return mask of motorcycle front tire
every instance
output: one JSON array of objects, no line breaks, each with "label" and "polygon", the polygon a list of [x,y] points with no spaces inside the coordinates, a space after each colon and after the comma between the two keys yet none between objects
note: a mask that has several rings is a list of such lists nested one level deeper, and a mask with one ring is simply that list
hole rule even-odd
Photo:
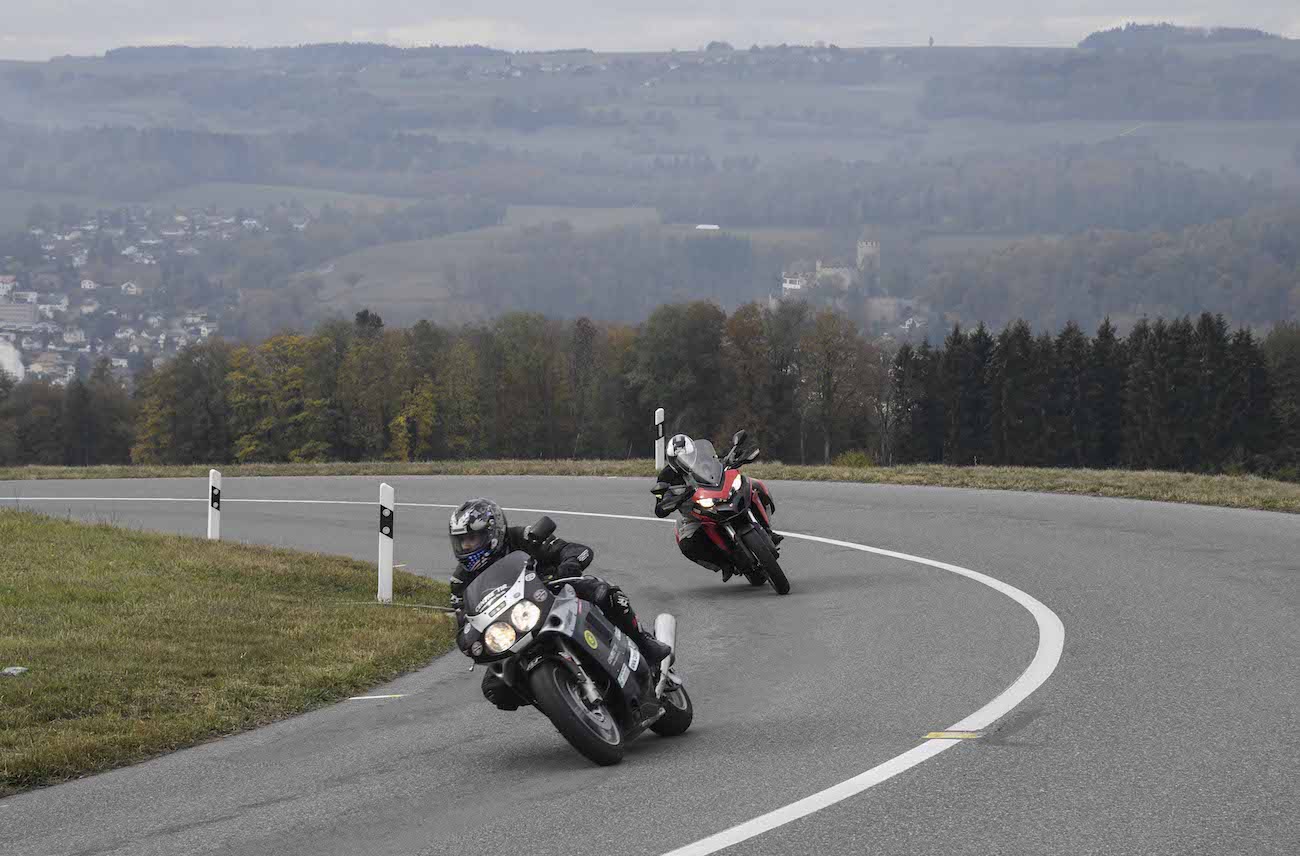
[{"label": "motorcycle front tire", "polygon": [[579,752],[598,765],[607,766],[618,764],[624,758],[624,743],[621,729],[609,710],[602,705],[596,712],[589,709],[582,700],[576,680],[566,668],[553,661],[544,661],[535,668],[530,676],[530,686],[536,705],[550,720],[560,734]]},{"label": "motorcycle front tire", "polygon": [[786,576],[777,559],[770,540],[764,531],[755,527],[747,530],[740,536],[744,545],[755,557],[776,592],[780,595],[787,595],[790,591],[790,585]]}]

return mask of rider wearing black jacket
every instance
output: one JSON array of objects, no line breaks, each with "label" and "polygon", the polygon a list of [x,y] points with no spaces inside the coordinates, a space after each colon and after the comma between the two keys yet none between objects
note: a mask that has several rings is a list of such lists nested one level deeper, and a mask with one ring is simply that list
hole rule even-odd
[{"label": "rider wearing black jacket", "polygon": [[[676,511],[690,498],[693,492],[690,488],[677,460],[679,454],[692,447],[693,441],[684,434],[677,434],[666,443],[665,452],[666,464],[658,473],[657,482],[652,491],[656,499],[654,510],[657,517],[664,518]],[[700,523],[684,513],[676,524],[676,535],[679,548],[686,558],[714,572],[722,571],[724,582],[732,576],[732,562],[726,551],[716,545],[710,538]],[[774,543],[780,543],[781,537],[772,533]]]},{"label": "rider wearing black jacket", "polygon": [[[544,538],[534,537],[531,527],[508,527],[504,512],[498,504],[489,499],[474,499],[464,503],[451,516],[449,530],[453,551],[458,564],[450,579],[451,606],[459,611],[474,605],[463,602],[465,588],[493,562],[513,551],[525,551],[538,562],[538,575],[547,580],[577,577],[569,582],[578,597],[597,606],[612,623],[634,641],[651,663],[658,664],[671,653],[671,648],[659,641],[642,627],[627,597],[620,588],[592,575],[583,573],[593,560],[595,552],[589,547],[552,536]],[[516,710],[521,702],[514,692],[489,671],[483,681],[483,695],[503,710]]]},{"label": "rider wearing black jacket", "polygon": [[[731,577],[729,560],[724,552],[711,541],[701,525],[696,521],[684,515],[676,523],[676,539],[680,550],[686,558],[714,572],[723,571],[725,579]],[[685,479],[669,464],[660,471],[654,492],[656,499],[654,511],[658,518],[667,517],[679,508],[690,497],[692,490],[680,491],[686,484]]]}]

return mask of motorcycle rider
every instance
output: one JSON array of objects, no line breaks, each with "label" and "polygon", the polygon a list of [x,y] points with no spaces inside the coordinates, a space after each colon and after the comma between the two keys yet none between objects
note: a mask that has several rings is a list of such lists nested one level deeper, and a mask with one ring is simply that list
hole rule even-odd
[{"label": "motorcycle rider", "polygon": [[[533,536],[532,527],[509,527],[503,509],[491,499],[479,498],[466,501],[450,516],[449,529],[452,550],[458,564],[450,579],[451,605],[458,610],[458,620],[463,620],[465,588],[491,564],[513,551],[523,550],[537,561],[539,574],[544,580],[579,577],[569,583],[578,597],[598,607],[614,626],[622,630],[637,646],[656,670],[672,649],[643,628],[626,595],[621,589],[595,576],[583,573],[593,560],[594,552],[590,547],[551,536],[544,539]],[[502,710],[516,710],[521,700],[507,684],[488,671],[481,686],[485,697]]]},{"label": "motorcycle rider", "polygon": [[[677,462],[681,454],[694,451],[694,441],[685,434],[679,433],[670,438],[666,445],[665,452],[666,463],[659,473],[657,482],[652,491],[656,498],[655,515],[661,519],[676,511],[689,499],[692,493],[691,489],[677,490],[686,486],[687,482]],[[683,513],[676,524],[676,537],[679,548],[686,558],[714,572],[722,572],[724,583],[733,575],[732,563],[726,552],[712,541],[700,523]],[[779,543],[780,538],[773,533],[774,543]]]}]

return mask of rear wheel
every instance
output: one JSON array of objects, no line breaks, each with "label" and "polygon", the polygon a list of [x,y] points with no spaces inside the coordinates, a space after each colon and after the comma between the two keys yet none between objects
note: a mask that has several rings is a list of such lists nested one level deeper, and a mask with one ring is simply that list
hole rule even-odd
[{"label": "rear wheel", "polygon": [[784,572],[777,559],[769,538],[761,529],[754,527],[743,533],[741,539],[746,547],[753,554],[777,593],[781,595],[789,594],[790,585]]},{"label": "rear wheel", "polygon": [[672,691],[664,693],[660,700],[665,709],[665,713],[650,726],[650,730],[664,737],[677,736],[685,732],[691,725],[693,718],[693,706],[689,696],[684,686],[677,686]]},{"label": "rear wheel", "polygon": [[562,736],[585,757],[600,765],[614,765],[622,760],[624,752],[623,737],[619,726],[608,709],[603,703],[592,710],[583,700],[576,680],[567,669],[552,661],[543,661],[530,675],[530,685],[537,707],[545,713]]}]

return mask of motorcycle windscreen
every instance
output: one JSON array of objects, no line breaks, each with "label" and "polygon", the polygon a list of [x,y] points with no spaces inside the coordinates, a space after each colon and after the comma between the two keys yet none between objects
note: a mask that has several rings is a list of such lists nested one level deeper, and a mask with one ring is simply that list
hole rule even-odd
[{"label": "motorcycle windscreen", "polygon": [[721,486],[724,473],[723,467],[712,444],[706,440],[695,440],[692,447],[679,453],[677,459],[690,473],[699,484],[714,487]]},{"label": "motorcycle windscreen", "polygon": [[508,590],[518,579],[530,559],[527,553],[516,550],[491,565],[472,581],[465,591],[464,601],[467,614],[473,615],[478,613],[494,595]]}]

